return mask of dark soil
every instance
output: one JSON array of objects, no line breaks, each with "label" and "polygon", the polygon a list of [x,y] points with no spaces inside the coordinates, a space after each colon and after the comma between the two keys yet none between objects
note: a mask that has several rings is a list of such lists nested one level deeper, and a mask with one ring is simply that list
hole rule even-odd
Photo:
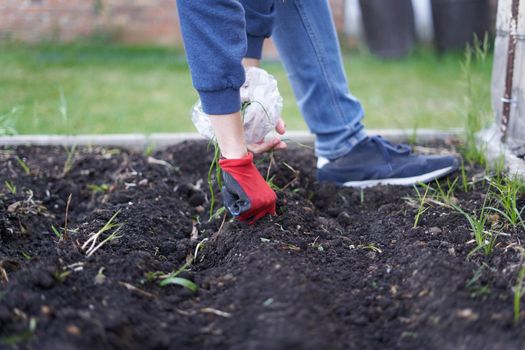
[{"label": "dark soil", "polygon": [[[278,216],[266,218],[251,226],[224,218],[220,210],[217,218],[208,222],[209,197],[207,175],[212,153],[204,143],[185,143],[148,157],[142,154],[103,148],[78,148],[70,171],[63,175],[67,154],[62,148],[24,147],[0,151],[0,301],[0,348],[33,349],[430,349],[525,349],[525,323],[513,324],[513,290],[521,263],[519,243],[525,239],[523,230],[506,227],[492,255],[470,254],[474,246],[466,218],[452,210],[435,205],[424,212],[417,228],[413,228],[417,209],[405,199],[416,195],[413,188],[383,187],[359,191],[315,183],[313,151],[298,147],[277,155],[270,172],[274,183],[285,190],[278,193]],[[110,241],[88,258],[81,247],[91,233],[97,231],[120,209],[116,221],[123,224],[120,238]],[[199,288],[196,294],[179,285],[159,286],[159,275],[178,270],[205,239],[193,265],[179,276],[195,282]],[[482,180],[466,193],[459,188],[455,195],[461,205],[470,211],[482,205],[487,186]],[[60,238],[53,233],[52,226],[63,233],[67,202],[71,194],[66,233]],[[269,158],[259,158],[258,165],[266,175]],[[30,171],[26,174],[15,156],[25,161]],[[16,186],[16,194],[9,191],[4,181]],[[468,175],[480,174],[471,168]]]}]

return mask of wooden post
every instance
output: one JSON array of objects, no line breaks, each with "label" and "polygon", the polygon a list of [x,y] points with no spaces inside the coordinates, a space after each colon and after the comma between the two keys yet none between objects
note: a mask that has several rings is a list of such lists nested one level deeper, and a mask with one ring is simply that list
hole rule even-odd
[{"label": "wooden post", "polygon": [[492,103],[495,114],[495,123],[491,128],[480,133],[480,138],[487,146],[489,160],[495,161],[504,157],[506,166],[511,174],[518,174],[525,178],[525,0],[499,0],[498,8],[492,79]]}]

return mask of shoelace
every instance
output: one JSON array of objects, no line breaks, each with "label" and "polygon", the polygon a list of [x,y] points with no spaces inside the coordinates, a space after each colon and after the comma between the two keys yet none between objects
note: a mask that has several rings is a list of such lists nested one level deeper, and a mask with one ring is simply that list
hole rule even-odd
[{"label": "shoelace", "polygon": [[376,144],[381,152],[383,157],[387,163],[391,171],[393,170],[391,163],[391,154],[394,153],[400,155],[408,155],[411,151],[411,147],[405,144],[399,144],[395,145],[379,136],[380,135],[370,136],[370,140]]}]

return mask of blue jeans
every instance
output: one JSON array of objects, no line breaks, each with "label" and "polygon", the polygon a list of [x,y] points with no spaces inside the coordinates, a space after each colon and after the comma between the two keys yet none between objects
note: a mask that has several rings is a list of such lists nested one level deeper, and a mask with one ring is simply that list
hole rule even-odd
[{"label": "blue jeans", "polygon": [[367,137],[361,122],[364,115],[364,111],[359,101],[350,93],[341,55],[339,44],[330,8],[327,0],[275,0],[275,15],[272,37],[276,45],[292,86],[301,112],[311,132],[316,135],[316,155],[325,158],[334,159],[347,154],[358,143]]},{"label": "blue jeans", "polygon": [[239,111],[240,107],[239,87],[245,82],[244,70],[241,63],[243,57],[260,58],[263,42],[266,37],[273,35],[296,96],[301,111],[310,129],[316,136],[316,152],[318,156],[333,159],[343,156],[351,150],[353,146],[366,137],[361,121],[364,114],[360,104],[349,92],[341,58],[341,54],[329,6],[327,0],[178,0],[177,3],[185,46],[194,86],[198,90],[204,111],[209,114],[227,114]]}]

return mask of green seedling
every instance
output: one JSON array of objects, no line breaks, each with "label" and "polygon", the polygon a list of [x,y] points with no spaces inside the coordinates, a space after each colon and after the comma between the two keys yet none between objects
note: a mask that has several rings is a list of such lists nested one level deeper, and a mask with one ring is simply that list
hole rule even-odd
[{"label": "green seedling", "polygon": [[64,283],[67,278],[71,273],[71,271],[55,271],[53,274],[54,279],[61,284]]},{"label": "green seedling", "polygon": [[24,171],[27,175],[30,175],[30,169],[28,165],[18,156],[15,156],[15,158],[20,166],[21,166]]},{"label": "green seedling", "polygon": [[460,171],[461,177],[461,181],[462,187],[464,192],[468,192],[470,187],[470,183],[469,183],[467,174],[463,160],[462,159]]},{"label": "green seedling", "polygon": [[455,191],[458,184],[459,178],[457,178],[452,182],[448,178],[447,181],[446,190],[439,181],[435,181],[435,189],[430,186],[431,185],[425,184],[421,184],[421,186],[428,188],[432,194],[428,201],[441,206],[447,207],[451,207],[451,204],[454,204],[458,201],[455,197]]},{"label": "green seedling", "polygon": [[278,185],[276,185],[274,181],[275,179],[275,174],[268,179],[266,181],[271,189],[277,192],[282,190],[281,189]]},{"label": "green seedling", "polygon": [[370,244],[363,245],[359,245],[358,248],[362,248],[363,249],[372,251],[372,252],[381,254],[382,252],[382,250],[373,243],[368,243]]},{"label": "green seedling", "polygon": [[207,180],[210,192],[210,205],[209,218],[210,222],[214,217],[215,197],[215,192],[213,184],[213,175],[215,172],[215,178],[217,182],[219,190],[223,189],[222,188],[222,183],[221,170],[219,165],[220,153],[220,149],[217,141],[213,140],[212,139],[211,143],[214,147],[214,156],[210,165],[208,172]]},{"label": "green seedling", "polygon": [[3,182],[5,183],[4,184],[7,189],[11,194],[16,195],[17,191],[17,189],[16,187],[11,181],[7,180]]},{"label": "green seedling", "polygon": [[226,207],[225,206],[221,206],[221,207],[217,209],[215,213],[212,215],[211,219],[220,219],[221,216],[225,213],[226,209]]},{"label": "green seedling", "polygon": [[165,273],[161,271],[150,271],[145,274],[145,280],[142,281],[142,283],[150,283],[156,280],[165,275]]},{"label": "green seedling", "polygon": [[110,186],[106,184],[96,185],[98,184],[88,184],[87,187],[93,194],[100,193],[104,193],[109,191]]},{"label": "green seedling", "polygon": [[152,156],[155,149],[155,144],[153,142],[149,142],[147,146],[144,151],[144,156],[148,157]]},{"label": "green seedling", "polygon": [[464,216],[468,221],[476,243],[476,247],[468,254],[468,258],[480,250],[482,250],[486,256],[491,254],[498,238],[498,234],[490,230],[485,229],[488,220],[487,213],[487,202],[490,196],[490,188],[485,197],[484,202],[479,215],[469,214],[456,204],[451,204],[451,207]]},{"label": "green seedling", "polygon": [[[106,243],[119,238],[123,235],[119,234],[124,224],[114,222],[116,218],[122,210],[117,210],[113,215],[104,225],[99,231],[90,234],[88,239],[81,247],[85,252],[87,256],[90,256],[103,246]],[[110,231],[113,230],[107,237],[97,244],[98,239],[105,233]]]},{"label": "green seedling", "polygon": [[421,194],[418,187],[414,186],[415,189],[418,197],[418,204],[419,202],[418,210],[415,217],[414,222],[413,228],[417,228],[419,221],[421,217],[429,208],[430,207],[424,207],[427,202],[427,197],[430,186],[426,186],[426,188],[424,193],[422,196]]},{"label": "green seedling", "polygon": [[76,145],[74,145],[69,148],[68,147],[64,147],[65,151],[66,151],[67,157],[63,167],[62,176],[62,177],[68,174],[71,170],[73,166],[75,153],[76,147]]},{"label": "green seedling", "polygon": [[518,195],[525,192],[525,184],[520,179],[508,177],[499,181],[491,181],[490,185],[498,191],[493,194],[501,209],[493,207],[486,208],[497,213],[504,217],[511,226],[515,227],[520,223],[525,229],[525,225],[523,221],[522,214],[525,209],[524,205],[520,210],[518,207]]},{"label": "green seedling", "polygon": [[24,258],[24,259],[28,260],[28,261],[32,259],[32,258],[29,254],[25,252],[21,252],[21,254]]},{"label": "green seedling", "polygon": [[57,238],[61,238],[62,237],[62,233],[56,228],[54,228],[56,227],[52,225],[51,227],[52,231],[55,235]]},{"label": "green seedling", "polygon": [[516,326],[519,322],[521,317],[521,299],[525,292],[524,284],[525,274],[525,265],[522,265],[520,269],[517,277],[516,284],[513,289],[514,289],[514,323]]},{"label": "green seedling", "polygon": [[195,293],[198,289],[198,286],[193,282],[185,278],[178,277],[174,276],[173,276],[163,280],[159,285],[162,287],[169,285],[178,285],[186,288]]},{"label": "green seedling", "polygon": [[187,271],[192,264],[197,260],[198,253],[202,248],[207,238],[206,238],[197,244],[193,257],[188,258],[186,262],[177,270],[167,275],[161,277],[161,281],[159,282],[159,286],[164,287],[168,285],[178,285],[183,287],[195,293],[198,289],[198,286],[193,282],[185,278],[178,277],[182,272]]},{"label": "green seedling", "polygon": [[360,189],[360,201],[361,205],[363,205],[365,200],[365,198],[364,189]]}]

